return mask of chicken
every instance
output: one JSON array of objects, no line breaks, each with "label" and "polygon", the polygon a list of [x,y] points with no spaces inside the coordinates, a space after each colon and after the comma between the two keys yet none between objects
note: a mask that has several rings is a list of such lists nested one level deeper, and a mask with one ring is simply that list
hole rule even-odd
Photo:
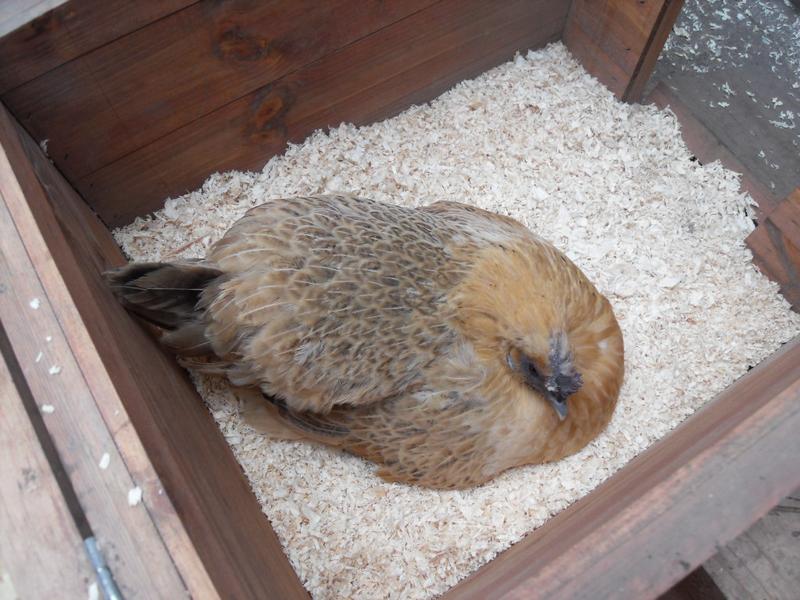
[{"label": "chicken", "polygon": [[610,303],[566,256],[513,219],[457,203],[442,202],[415,209],[339,195],[275,200],[249,210],[201,260],[172,263],[133,263],[105,275],[124,306],[163,329],[162,342],[192,368],[227,377],[245,400],[247,422],[277,438],[307,440],[339,448],[379,464],[378,474],[386,480],[442,489],[460,489],[481,484],[511,467],[558,460],[581,449],[602,431],[612,416],[623,377],[623,338]]}]

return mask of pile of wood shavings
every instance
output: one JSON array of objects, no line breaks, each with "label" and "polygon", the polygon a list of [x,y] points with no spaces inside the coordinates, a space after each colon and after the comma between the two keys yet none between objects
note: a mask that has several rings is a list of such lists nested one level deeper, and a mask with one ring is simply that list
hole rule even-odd
[{"label": "pile of wood shavings", "polygon": [[622,104],[582,69],[561,44],[554,44],[462,83],[427,106],[411,108],[397,117],[362,129],[344,125],[328,133],[319,132],[270,161],[261,173],[214,174],[198,191],[167,201],[164,210],[114,232],[118,241],[133,260],[198,257],[248,208],[274,197],[344,191],[413,207],[437,200],[462,201],[517,218],[565,251],[611,299],[625,334],[627,373],[617,412],[606,433],[580,453],[556,464],[515,469],[482,488],[461,492],[439,492],[383,483],[363,460],[307,444],[270,441],[241,424],[234,397],[220,379],[196,377],[197,386],[237,456],[300,578],[315,598],[428,598],[442,592],[591,490],[800,330],[800,321],[770,282],[755,270],[743,241],[753,226],[747,215],[750,199],[739,193],[737,177],[717,164],[701,166],[691,161],[674,116],[654,108]]}]

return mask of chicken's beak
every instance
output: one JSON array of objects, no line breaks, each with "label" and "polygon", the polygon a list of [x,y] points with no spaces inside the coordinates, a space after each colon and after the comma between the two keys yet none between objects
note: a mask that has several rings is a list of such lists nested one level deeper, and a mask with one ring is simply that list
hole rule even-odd
[{"label": "chicken's beak", "polygon": [[560,421],[564,421],[568,414],[568,410],[566,398],[557,393],[548,392],[546,392],[546,398],[555,411],[558,416]]}]

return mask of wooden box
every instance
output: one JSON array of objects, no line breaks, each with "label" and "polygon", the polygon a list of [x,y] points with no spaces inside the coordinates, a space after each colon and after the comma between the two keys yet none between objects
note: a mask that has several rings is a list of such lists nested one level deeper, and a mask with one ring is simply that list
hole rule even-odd
[{"label": "wooden box", "polygon": [[[21,596],[83,596],[92,571],[81,549],[83,537],[95,536],[125,597],[265,598],[307,597],[224,440],[183,370],[115,301],[98,276],[102,270],[125,261],[107,229],[158,208],[165,197],[194,189],[213,171],[254,168],[316,129],[348,121],[360,124],[390,116],[512,57],[514,53],[562,38],[584,65],[623,100],[637,100],[681,5],[677,0],[460,0],[401,0],[348,2],[167,0],[131,3],[120,0],[70,0],[0,39],[0,244],[0,382],[3,390],[2,451],[11,457],[0,485],[4,528],[25,533],[0,546],[0,561]],[[674,432],[594,491],[451,590],[448,598],[541,597],[641,598],[659,595],[800,484],[800,346],[795,342],[755,369]]]}]

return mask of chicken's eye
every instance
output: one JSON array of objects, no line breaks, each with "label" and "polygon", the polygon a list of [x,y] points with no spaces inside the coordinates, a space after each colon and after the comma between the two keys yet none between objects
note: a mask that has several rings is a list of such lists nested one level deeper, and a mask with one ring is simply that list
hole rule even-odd
[{"label": "chicken's eye", "polygon": [[522,377],[529,386],[541,392],[544,390],[544,378],[539,370],[535,361],[523,352],[516,350],[509,353],[506,358],[508,366]]},{"label": "chicken's eye", "polygon": [[535,362],[526,356],[522,356],[521,365],[523,372],[527,379],[532,380],[536,382],[540,382],[543,380],[541,375],[536,366]]}]

